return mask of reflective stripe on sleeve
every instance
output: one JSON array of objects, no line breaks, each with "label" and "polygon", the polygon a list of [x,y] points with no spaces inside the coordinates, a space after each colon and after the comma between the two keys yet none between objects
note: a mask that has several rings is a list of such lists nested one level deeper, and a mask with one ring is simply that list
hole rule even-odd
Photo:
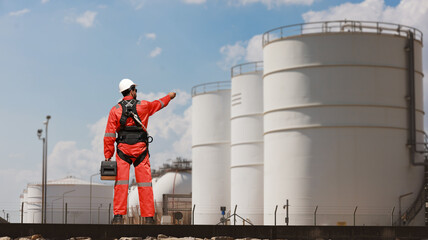
[{"label": "reflective stripe on sleeve", "polygon": [[120,107],[118,103],[116,106],[115,104],[115,108],[118,109]]},{"label": "reflective stripe on sleeve", "polygon": [[142,183],[137,183],[137,186],[140,187],[152,187],[152,183],[150,182],[140,182]]},{"label": "reflective stripe on sleeve", "polygon": [[159,101],[161,104],[162,109],[164,107],[164,103],[160,100],[156,100]]},{"label": "reflective stripe on sleeve", "polygon": [[128,185],[129,181],[130,180],[119,180],[115,182],[115,185]]},{"label": "reflective stripe on sleeve", "polygon": [[116,133],[105,133],[105,136],[103,137],[116,137]]}]

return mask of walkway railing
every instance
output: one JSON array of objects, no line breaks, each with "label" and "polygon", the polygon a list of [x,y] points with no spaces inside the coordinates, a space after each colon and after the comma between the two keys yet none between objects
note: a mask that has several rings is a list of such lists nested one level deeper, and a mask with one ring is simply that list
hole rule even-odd
[{"label": "walkway railing", "polygon": [[220,81],[218,82],[214,82],[206,83],[194,86],[191,90],[192,96],[192,97],[198,95],[210,92],[215,92],[221,90],[227,90],[231,88],[231,82],[229,81]]},{"label": "walkway railing", "polygon": [[406,37],[409,31],[414,33],[414,39],[423,43],[423,33],[419,30],[415,28],[399,24],[379,22],[363,21],[356,21],[343,20],[339,21],[332,21],[316,22],[296,24],[279,27],[268,31],[263,34],[263,47],[271,42],[292,36],[311,34],[324,33],[351,32],[360,32],[391,35],[402,36]]},{"label": "walkway railing", "polygon": [[237,65],[232,67],[231,70],[231,76],[232,78],[236,76],[248,73],[257,72],[263,72],[263,61],[259,61],[255,62],[251,62]]}]

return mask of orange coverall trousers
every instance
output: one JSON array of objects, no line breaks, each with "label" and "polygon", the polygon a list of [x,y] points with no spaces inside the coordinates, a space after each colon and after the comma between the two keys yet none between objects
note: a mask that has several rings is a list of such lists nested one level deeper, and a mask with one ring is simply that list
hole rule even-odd
[{"label": "orange coverall trousers", "polygon": [[[154,209],[152,182],[149,155],[147,154],[142,162],[135,167],[135,174],[138,190],[140,209],[140,215],[143,217],[153,217],[155,213],[155,207]],[[127,210],[127,203],[130,167],[131,165],[123,159],[116,152],[117,170],[117,174],[114,189],[114,215],[125,215]],[[121,143],[117,146],[123,153],[131,157],[132,162],[134,163],[137,157],[145,151],[147,146],[142,142],[132,145]]]}]

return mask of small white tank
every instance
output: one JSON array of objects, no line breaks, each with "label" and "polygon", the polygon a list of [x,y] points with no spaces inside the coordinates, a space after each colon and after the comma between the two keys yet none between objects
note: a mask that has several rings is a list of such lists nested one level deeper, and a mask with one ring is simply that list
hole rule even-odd
[{"label": "small white tank", "polygon": [[24,207],[26,211],[26,213],[24,210],[24,223],[41,223],[42,197],[42,189],[40,184],[28,184],[26,189],[27,193],[26,202],[24,202]]},{"label": "small white tank", "polygon": [[[236,205],[236,213],[243,218],[255,225],[263,225],[263,81],[262,77],[263,73],[263,62],[251,62],[232,67],[231,74],[231,81],[232,85],[231,92],[231,204],[230,209],[233,214]],[[242,224],[240,219],[238,224]]]},{"label": "small white tank", "polygon": [[192,205],[195,205],[194,224],[217,224],[222,216],[221,214],[220,207],[225,206],[230,206],[230,100],[231,96],[230,91],[230,82],[216,82],[195,86],[192,90],[192,197]]}]

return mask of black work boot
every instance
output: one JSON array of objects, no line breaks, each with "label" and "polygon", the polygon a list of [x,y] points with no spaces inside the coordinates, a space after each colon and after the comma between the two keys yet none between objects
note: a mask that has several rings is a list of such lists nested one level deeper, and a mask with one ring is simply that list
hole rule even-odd
[{"label": "black work boot", "polygon": [[151,225],[155,224],[155,221],[153,217],[145,217],[145,224]]},{"label": "black work boot", "polygon": [[114,215],[114,218],[112,220],[112,224],[123,224],[123,219],[122,215]]}]

